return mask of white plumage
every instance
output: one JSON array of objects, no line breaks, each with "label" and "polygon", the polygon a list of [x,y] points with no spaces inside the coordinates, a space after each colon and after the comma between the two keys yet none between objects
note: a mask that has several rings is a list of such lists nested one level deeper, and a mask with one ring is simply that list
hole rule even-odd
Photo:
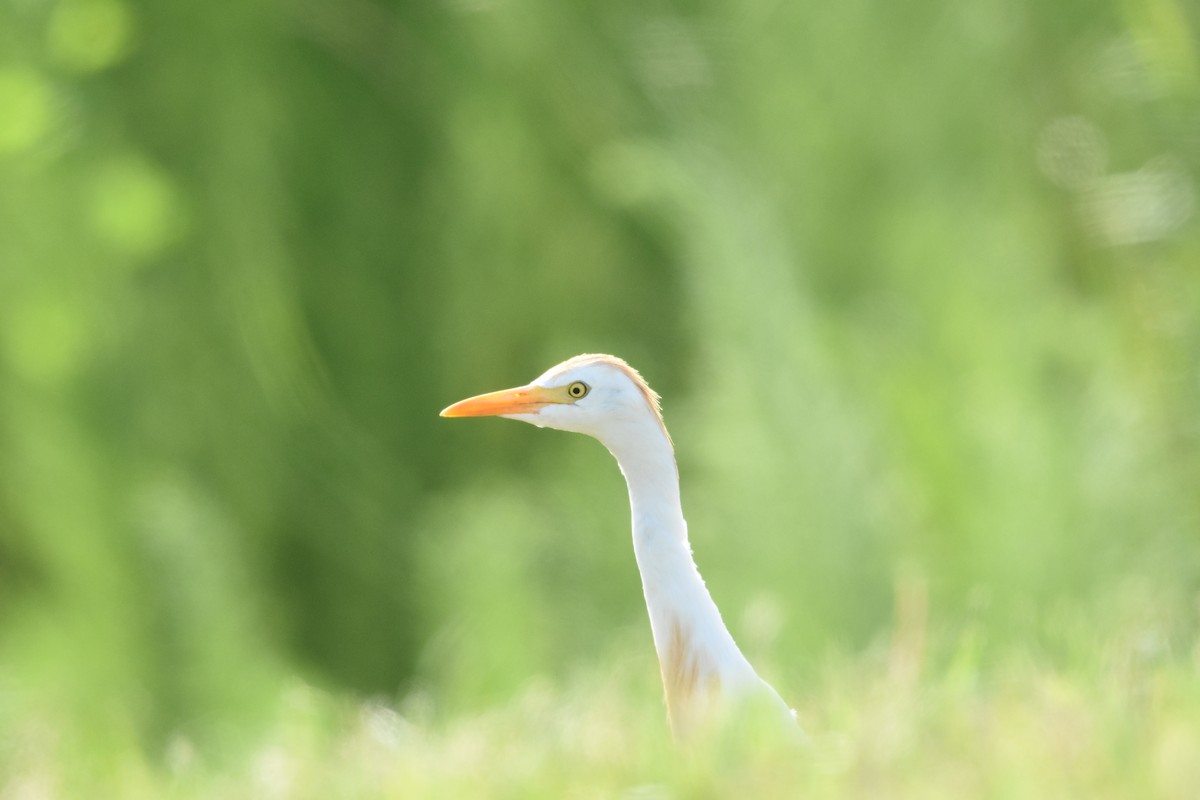
[{"label": "white plumage", "polygon": [[539,426],[583,433],[598,439],[614,455],[627,482],[632,513],[633,543],[661,670],[671,727],[679,738],[747,704],[764,706],[798,732],[793,713],[772,687],[760,678],[735,643],[694,563],[680,501],[679,480],[672,443],[659,410],[658,397],[633,368],[615,356],[593,354],[577,356],[552,368],[526,386],[473,397],[446,408],[441,416],[502,416]]}]

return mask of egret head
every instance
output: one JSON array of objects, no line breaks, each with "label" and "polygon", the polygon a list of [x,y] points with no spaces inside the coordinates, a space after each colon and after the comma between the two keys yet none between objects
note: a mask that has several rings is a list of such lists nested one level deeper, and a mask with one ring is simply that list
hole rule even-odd
[{"label": "egret head", "polygon": [[499,416],[524,421],[539,426],[587,434],[610,446],[617,437],[640,434],[645,426],[656,427],[669,439],[662,421],[658,396],[632,367],[617,357],[599,354],[577,356],[551,368],[528,385],[472,397],[449,406],[440,413],[442,417]]}]

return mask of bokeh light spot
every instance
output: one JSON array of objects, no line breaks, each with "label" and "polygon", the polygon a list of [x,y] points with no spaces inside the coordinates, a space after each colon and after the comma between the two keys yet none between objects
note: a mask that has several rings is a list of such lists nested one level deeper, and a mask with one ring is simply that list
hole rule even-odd
[{"label": "bokeh light spot", "polygon": [[38,384],[54,384],[65,380],[77,371],[85,351],[85,327],[80,311],[61,297],[49,295],[20,302],[2,317],[3,354],[10,368],[18,377]]},{"label": "bokeh light spot", "polygon": [[34,71],[21,67],[0,68],[0,155],[18,153],[33,147],[44,136],[51,124],[52,112],[52,92],[47,82]]},{"label": "bokeh light spot", "polygon": [[138,156],[122,156],[112,159],[101,167],[92,179],[88,215],[93,230],[99,237],[127,255],[139,257],[150,257],[159,253],[182,235],[185,225],[183,210],[178,193],[169,177],[160,169]]},{"label": "bokeh light spot", "polygon": [[119,61],[127,55],[132,46],[133,18],[128,6],[118,0],[67,0],[58,5],[51,18],[47,34],[50,53],[63,66],[81,72],[91,72],[104,69]]},{"label": "bokeh light spot", "polygon": [[1157,158],[1138,171],[1105,176],[1093,182],[1079,196],[1085,223],[1096,238],[1109,245],[1127,245],[1165,239],[1184,225],[1192,214],[1196,201],[1193,186],[1181,162],[1173,157]]}]

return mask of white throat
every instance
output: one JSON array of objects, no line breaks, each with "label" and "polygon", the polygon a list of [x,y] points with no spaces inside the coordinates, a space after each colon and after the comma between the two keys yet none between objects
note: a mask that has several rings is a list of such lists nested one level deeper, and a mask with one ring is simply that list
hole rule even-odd
[{"label": "white throat", "polygon": [[617,460],[628,486],[632,514],[633,542],[661,670],[672,727],[677,736],[684,735],[710,713],[716,701],[765,686],[737,647],[694,564],[681,507],[678,474],[672,446],[656,420],[647,419],[645,424],[630,425],[602,440]]}]

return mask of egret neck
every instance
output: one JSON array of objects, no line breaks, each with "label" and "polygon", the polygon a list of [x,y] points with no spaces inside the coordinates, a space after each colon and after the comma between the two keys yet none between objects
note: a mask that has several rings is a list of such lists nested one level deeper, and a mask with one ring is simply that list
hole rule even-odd
[{"label": "egret neck", "polygon": [[680,501],[679,476],[672,443],[661,416],[657,395],[628,363],[607,354],[580,355],[552,368],[528,385],[472,397],[449,406],[441,414],[448,417],[499,416],[545,427],[581,433],[600,440],[615,457],[628,485],[632,517],[633,543],[661,671],[672,729],[680,738],[735,700],[761,700],[772,714],[780,714],[789,730],[799,731],[791,711],[774,690],[759,677],[736,646],[694,564]]},{"label": "egret neck", "polygon": [[649,414],[646,419],[620,428],[601,440],[616,459],[628,486],[632,518],[633,544],[659,661],[672,729],[682,737],[713,710],[711,706],[722,694],[745,692],[761,682],[736,645],[694,563],[681,506],[678,472],[671,443],[663,430]]}]

